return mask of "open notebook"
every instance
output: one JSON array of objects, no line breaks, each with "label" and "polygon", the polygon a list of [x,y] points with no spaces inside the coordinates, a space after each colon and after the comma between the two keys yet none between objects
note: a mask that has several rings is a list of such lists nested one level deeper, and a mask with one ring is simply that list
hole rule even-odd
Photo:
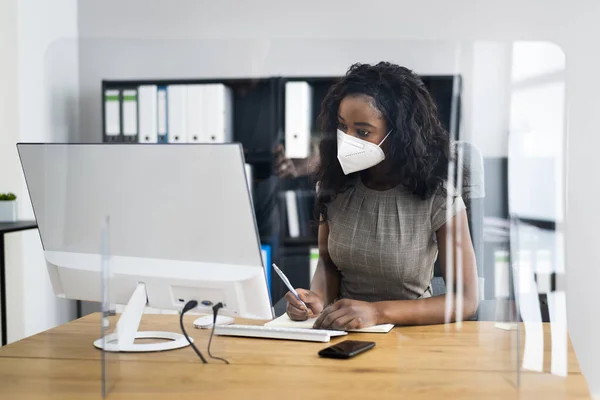
[{"label": "open notebook", "polygon": [[[283,315],[270,322],[266,323],[265,326],[274,327],[304,328],[312,328],[314,323],[317,318],[312,318],[305,321],[294,321],[289,318],[287,314],[283,314]],[[392,324],[383,324],[366,328],[354,330],[348,330],[348,332],[380,333],[387,333],[395,326]]]}]

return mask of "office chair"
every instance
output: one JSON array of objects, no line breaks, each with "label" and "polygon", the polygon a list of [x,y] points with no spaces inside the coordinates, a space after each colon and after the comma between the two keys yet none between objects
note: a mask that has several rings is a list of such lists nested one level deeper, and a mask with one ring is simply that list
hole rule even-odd
[{"label": "office chair", "polygon": [[[453,142],[451,153],[455,158],[457,167],[463,165],[467,173],[464,176],[462,188],[460,193],[465,203],[470,232],[474,248],[477,266],[479,291],[480,299],[484,299],[483,247],[483,225],[485,192],[483,158],[481,152],[473,144],[462,141]],[[434,272],[431,283],[433,296],[441,295],[446,293],[446,286],[441,270],[439,257],[434,264]]]}]

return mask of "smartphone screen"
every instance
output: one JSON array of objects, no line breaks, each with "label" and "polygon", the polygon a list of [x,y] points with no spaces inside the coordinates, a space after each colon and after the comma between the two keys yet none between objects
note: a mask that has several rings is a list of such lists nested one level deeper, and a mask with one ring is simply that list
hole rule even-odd
[{"label": "smartphone screen", "polygon": [[322,357],[347,359],[370,349],[375,346],[375,342],[346,340],[335,345],[326,348],[317,353]]}]

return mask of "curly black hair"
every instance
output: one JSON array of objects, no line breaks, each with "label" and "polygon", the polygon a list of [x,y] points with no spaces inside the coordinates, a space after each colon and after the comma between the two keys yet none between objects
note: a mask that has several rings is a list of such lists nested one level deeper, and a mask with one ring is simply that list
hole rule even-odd
[{"label": "curly black hair", "polygon": [[444,183],[448,178],[448,169],[450,158],[450,138],[439,119],[436,105],[421,79],[409,69],[387,62],[381,62],[375,65],[362,64],[358,63],[351,66],[344,77],[330,89],[323,101],[318,121],[322,137],[319,148],[320,161],[315,176],[316,180],[319,184],[315,206],[315,219],[327,222],[327,205],[337,196],[356,181],[356,173],[345,176],[337,159],[337,143],[338,109],[341,101],[348,95],[365,95],[373,98],[375,106],[381,113],[391,131],[386,148],[386,159],[391,159],[391,178],[408,189],[421,198],[425,199],[440,191],[444,191]]}]

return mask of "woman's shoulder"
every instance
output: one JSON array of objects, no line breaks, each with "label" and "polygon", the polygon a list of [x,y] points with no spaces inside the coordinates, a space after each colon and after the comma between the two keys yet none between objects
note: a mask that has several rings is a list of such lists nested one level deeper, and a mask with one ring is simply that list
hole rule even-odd
[{"label": "woman's shoulder", "polygon": [[431,223],[433,231],[436,231],[447,222],[466,207],[461,195],[461,190],[449,182],[444,182],[433,195],[431,199]]}]

